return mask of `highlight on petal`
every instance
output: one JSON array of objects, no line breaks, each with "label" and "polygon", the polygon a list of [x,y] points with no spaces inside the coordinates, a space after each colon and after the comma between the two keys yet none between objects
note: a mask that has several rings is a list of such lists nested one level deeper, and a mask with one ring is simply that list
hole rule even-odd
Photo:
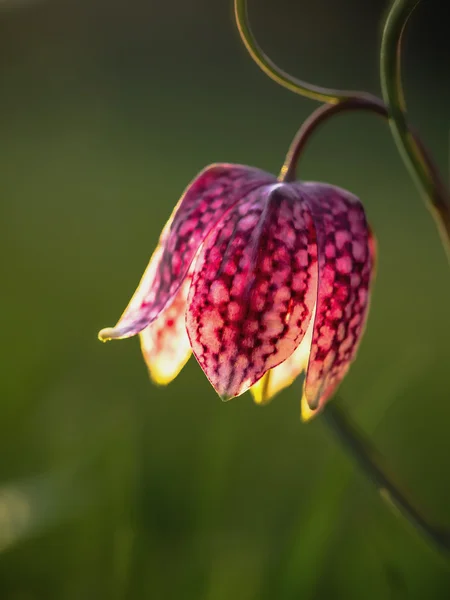
[{"label": "highlight on petal", "polygon": [[314,311],[313,311],[308,328],[302,341],[292,355],[279,365],[266,372],[264,376],[255,383],[250,389],[256,403],[261,405],[266,404],[277,394],[287,387],[291,385],[294,381],[307,367],[311,346],[314,321]]},{"label": "highlight on petal", "polygon": [[317,288],[317,250],[313,222],[308,207],[292,186],[278,183],[262,187],[249,194],[218,224],[205,241],[199,253],[188,298],[186,320],[188,334],[194,354],[211,383],[222,398],[227,399],[242,394],[271,369],[289,358],[299,345],[309,324],[315,301]]},{"label": "highlight on petal", "polygon": [[188,360],[192,352],[186,330],[185,323],[186,301],[192,277],[190,272],[173,300],[152,323],[140,332],[141,349],[151,377],[154,382],[160,385],[165,385],[169,383],[176,377]]},{"label": "highlight on petal", "polygon": [[130,337],[141,331],[157,318],[160,313],[173,298],[179,289],[202,242],[213,228],[236,203],[253,189],[276,180],[274,176],[255,168],[224,163],[211,165],[203,170],[188,186],[174,210],[162,233],[157,247],[134,295],[115,327],[101,330],[98,337],[103,341]]},{"label": "highlight on petal", "polygon": [[363,207],[358,198],[346,191],[331,185],[310,182],[297,185],[307,198],[314,220],[317,235],[319,282],[312,345],[304,388],[304,401],[312,411],[323,407],[343,378],[356,354],[365,324],[369,305],[370,287],[375,259],[375,247],[367,224]]}]

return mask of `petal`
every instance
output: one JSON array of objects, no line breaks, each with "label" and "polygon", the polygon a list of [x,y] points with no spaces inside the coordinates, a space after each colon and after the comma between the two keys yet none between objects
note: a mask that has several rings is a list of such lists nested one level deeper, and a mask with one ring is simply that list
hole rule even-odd
[{"label": "petal", "polygon": [[191,349],[185,326],[186,301],[192,277],[190,272],[173,300],[152,323],[140,332],[141,349],[151,377],[156,384],[163,385],[170,383],[179,373],[191,355]]},{"label": "petal", "polygon": [[301,418],[303,422],[307,422],[308,421],[316,415],[319,411],[319,409],[311,409],[309,406],[305,393],[302,394],[301,403]]},{"label": "petal", "polygon": [[293,354],[283,362],[274,368],[266,372],[264,376],[253,385],[250,390],[257,404],[266,404],[277,394],[285,388],[291,385],[294,381],[307,367],[311,344],[314,320],[314,311],[303,339]]},{"label": "petal", "polygon": [[303,412],[305,417],[313,416],[306,409],[306,403],[311,412],[320,409],[331,396],[345,375],[357,351],[364,328],[369,305],[370,288],[375,260],[374,245],[362,205],[358,198],[343,189],[325,184],[313,183],[297,184],[308,199],[316,227],[319,261],[319,283],[312,345],[304,387]]},{"label": "petal", "polygon": [[279,183],[255,190],[244,199],[221,221],[204,242],[198,258],[188,299],[187,318],[187,329],[193,351],[201,367],[220,396],[225,399],[240,395],[248,389],[270,369],[287,359],[298,346],[308,326],[316,297],[317,277],[317,253],[313,223],[307,206],[291,186]]},{"label": "petal", "polygon": [[275,180],[275,176],[253,168],[239,165],[223,164],[214,164],[202,171],[188,186],[173,212],[161,235],[158,245],[132,299],[115,327],[103,329],[99,334],[100,340],[117,339],[133,336],[149,325],[173,298],[180,287],[201,244],[211,230],[224,215],[246,194],[255,188]]}]

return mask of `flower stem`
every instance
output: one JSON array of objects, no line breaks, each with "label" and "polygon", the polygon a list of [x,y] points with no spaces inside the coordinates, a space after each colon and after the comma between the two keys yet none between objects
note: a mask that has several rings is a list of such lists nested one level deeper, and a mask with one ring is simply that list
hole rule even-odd
[{"label": "flower stem", "polygon": [[450,197],[449,192],[440,179],[435,177],[435,172],[424,155],[423,148],[411,134],[406,117],[406,107],[402,85],[401,68],[401,48],[402,38],[408,19],[420,0],[394,0],[385,24],[382,37],[380,57],[380,76],[383,97],[389,113],[389,121],[393,135],[399,151],[412,177],[422,194],[428,208],[435,219],[445,248],[450,260]]},{"label": "flower stem", "polygon": [[[387,119],[389,118],[388,109],[381,99],[374,96],[370,97],[360,97],[356,96],[332,105],[328,104],[324,104],[314,111],[310,116],[302,125],[295,136],[290,146],[278,179],[286,182],[295,180],[298,161],[309,140],[318,127],[333,116],[343,112],[358,111],[362,111],[371,112]],[[433,164],[432,160],[424,145],[415,131],[411,130],[411,135],[421,152],[426,165],[436,184],[440,189],[445,190],[445,187],[436,168]]]},{"label": "flower stem", "polygon": [[[298,160],[312,134],[318,126],[335,114],[352,110],[363,110],[370,111],[389,119],[395,141],[410,172],[425,197],[426,204],[434,216],[450,259],[450,202],[449,193],[423,144],[416,133],[408,126],[401,83],[400,63],[401,38],[407,20],[418,0],[395,0],[386,22],[382,41],[380,67],[384,102],[375,96],[367,93],[323,88],[295,78],[278,67],[262,50],[257,43],[249,25],[246,0],[234,0],[235,18],[242,41],[256,64],[274,81],[293,92],[325,104],[316,110],[298,131],[290,147],[279,178],[282,182],[294,180]],[[330,402],[323,412],[323,418],[341,442],[343,446],[374,482],[384,498],[389,500],[412,525],[423,534],[442,552],[450,553],[450,531],[434,525],[423,514],[408,498],[387,471],[379,454],[361,432],[351,422],[342,410]]]},{"label": "flower stem", "polygon": [[[258,44],[253,34],[249,23],[247,11],[247,0],[234,0],[234,8],[237,27],[245,47],[255,62],[269,77],[282,86],[305,97],[331,105],[345,105],[336,111],[323,109],[323,113],[317,112],[310,119],[321,117],[313,127],[330,116],[342,110],[371,110],[381,115],[380,108],[384,105],[384,114],[388,115],[395,142],[406,165],[424,197],[426,205],[435,219],[445,249],[450,261],[450,195],[430,157],[417,135],[412,133],[407,123],[404,97],[401,82],[400,56],[402,35],[408,18],[419,0],[395,0],[386,20],[382,40],[380,58],[380,72],[384,103],[376,96],[364,92],[340,90],[321,87],[298,79],[279,68],[264,52]],[[293,175],[291,171],[285,172],[284,166],[279,178],[284,179]],[[296,163],[302,147],[291,162]],[[306,143],[309,132],[304,139]]]},{"label": "flower stem", "polygon": [[387,110],[382,101],[376,97],[372,98],[351,97],[334,105],[324,104],[314,111],[306,121],[302,125],[295,136],[290,146],[278,179],[287,182],[295,180],[298,161],[308,141],[317,128],[327,120],[333,116],[342,112],[361,110],[370,111],[382,116],[387,117]]},{"label": "flower stem", "polygon": [[332,89],[314,85],[296,78],[287,73],[276,65],[264,52],[258,44],[253,34],[249,23],[247,11],[247,0],[234,0],[234,8],[236,24],[243,43],[250,55],[263,72],[277,83],[293,92],[314,100],[326,103],[333,104],[346,100],[350,97],[357,96],[365,98],[371,98],[369,93]]},{"label": "flower stem", "polygon": [[397,509],[400,514],[431,542],[440,551],[445,554],[450,554],[450,530],[440,527],[429,521],[417,507],[409,500],[407,495],[395,481],[384,464],[383,458],[364,435],[350,420],[336,403],[336,399],[327,405],[322,414],[322,418],[341,443],[377,487],[382,497]]}]

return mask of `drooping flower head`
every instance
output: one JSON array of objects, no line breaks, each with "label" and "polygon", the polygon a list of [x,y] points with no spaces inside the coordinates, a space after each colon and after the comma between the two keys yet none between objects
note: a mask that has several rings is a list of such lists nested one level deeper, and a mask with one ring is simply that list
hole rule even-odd
[{"label": "drooping flower head", "polygon": [[343,189],[325,183],[280,181],[273,175],[251,167],[229,164],[213,164],[202,171],[188,186],[163,231],[157,247],[130,303],[114,328],[103,329],[98,335],[103,341],[140,335],[142,351],[152,377],[156,383],[167,384],[178,374],[192,352],[217,393],[226,400],[251,390],[257,403],[265,403],[305,370],[301,413],[305,419],[321,409],[340,383],[355,356],[365,324],[374,264],[375,245],[360,200]]}]

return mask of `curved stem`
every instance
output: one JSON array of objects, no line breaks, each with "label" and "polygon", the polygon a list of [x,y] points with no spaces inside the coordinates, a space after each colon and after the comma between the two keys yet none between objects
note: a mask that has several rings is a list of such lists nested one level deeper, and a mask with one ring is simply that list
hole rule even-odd
[{"label": "curved stem", "polygon": [[383,463],[384,462],[381,456],[360,431],[334,402],[328,404],[322,413],[322,418],[363,470],[368,477],[374,482],[383,498],[389,501],[400,513],[406,519],[440,551],[444,553],[450,553],[450,530],[437,526],[426,518],[421,510],[410,501],[407,495],[395,481]]},{"label": "curved stem", "polygon": [[333,105],[325,104],[316,109],[302,125],[295,136],[290,146],[278,179],[285,182],[294,181],[296,178],[296,173],[298,161],[308,141],[317,128],[327,120],[338,113],[359,110],[369,111],[387,118],[387,110],[384,104],[379,98],[367,99],[359,97],[352,97]]},{"label": "curved stem", "polygon": [[429,161],[424,155],[423,148],[411,134],[406,117],[406,108],[402,86],[401,69],[401,49],[402,37],[409,17],[420,0],[395,0],[388,15],[383,32],[380,57],[380,74],[383,97],[389,112],[389,120],[394,139],[401,155],[413,179],[421,191],[424,197],[426,204],[436,221],[445,247],[450,259],[450,199],[448,191],[440,179],[435,179],[436,172],[431,166]]},{"label": "curved stem", "polygon": [[[428,208],[435,219],[445,248],[450,260],[450,195],[431,159],[416,135],[412,134],[406,119],[404,98],[401,82],[400,55],[402,34],[409,16],[419,0],[395,0],[386,22],[383,34],[380,61],[380,68],[383,96],[389,111],[391,128],[398,148],[414,180],[421,190]],[[355,105],[345,104],[344,110],[360,109],[377,111],[380,101],[377,97],[367,93],[332,89],[314,85],[291,76],[276,65],[263,51],[256,41],[249,24],[247,10],[247,0],[234,0],[234,8],[237,27],[244,45],[255,62],[269,77],[282,86],[302,96],[329,104],[336,105],[350,101],[356,101]],[[324,111],[324,120],[333,114]],[[286,177],[283,169],[280,178]]]},{"label": "curved stem", "polygon": [[[381,99],[375,97],[369,98],[354,97],[333,105],[325,104],[316,109],[302,125],[295,136],[290,146],[278,179],[286,182],[295,180],[298,161],[307,143],[317,128],[334,115],[344,112],[357,111],[364,111],[371,112],[386,119],[390,118],[387,108]],[[416,132],[412,131],[411,134],[422,154],[425,162],[437,186],[444,190],[444,185],[436,168],[433,164],[431,157]]]},{"label": "curved stem", "polygon": [[[396,143],[414,179],[425,196],[426,201],[438,224],[446,249],[450,252],[450,205],[449,194],[419,137],[409,127],[406,119],[400,73],[400,60],[401,38],[407,19],[419,0],[395,0],[384,29],[381,52],[381,77],[385,104],[378,98],[370,94],[324,88],[300,80],[283,71],[264,53],[255,40],[248,21],[246,0],[234,0],[235,18],[242,41],[256,64],[274,81],[297,94],[326,103],[314,112],[299,130],[291,145],[279,177],[282,182],[294,180],[298,160],[307,142],[317,127],[333,115],[350,110],[367,110],[389,119]],[[323,412],[323,418],[364,471],[375,483],[383,497],[388,499],[413,526],[422,533],[441,551],[450,553],[450,531],[437,527],[423,516],[422,512],[412,503],[383,466],[381,457],[359,430],[354,426],[340,409],[333,404],[329,404]]]},{"label": "curved stem", "polygon": [[370,99],[372,96],[364,92],[360,92],[332,89],[314,85],[296,78],[287,73],[276,65],[264,52],[258,44],[253,34],[249,23],[247,11],[247,0],[234,0],[234,8],[236,24],[242,40],[246,48],[250,55],[263,72],[277,83],[293,92],[314,100],[326,103],[335,104],[346,100],[350,97],[358,96],[358,97]]}]

